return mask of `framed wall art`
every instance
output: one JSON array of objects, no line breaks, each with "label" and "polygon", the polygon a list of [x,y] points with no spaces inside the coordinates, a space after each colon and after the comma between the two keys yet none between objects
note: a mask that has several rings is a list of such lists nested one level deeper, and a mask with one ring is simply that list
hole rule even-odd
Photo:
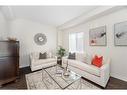
[{"label": "framed wall art", "polygon": [[41,33],[37,33],[34,37],[34,42],[38,45],[42,45],[46,44],[47,40],[47,39],[46,35]]},{"label": "framed wall art", "polygon": [[115,46],[127,46],[127,21],[123,22],[121,22],[114,25],[114,42]]},{"label": "framed wall art", "polygon": [[90,29],[89,34],[89,42],[90,46],[106,46],[107,44],[106,31],[106,26],[100,26],[102,27],[98,27],[96,28]]}]

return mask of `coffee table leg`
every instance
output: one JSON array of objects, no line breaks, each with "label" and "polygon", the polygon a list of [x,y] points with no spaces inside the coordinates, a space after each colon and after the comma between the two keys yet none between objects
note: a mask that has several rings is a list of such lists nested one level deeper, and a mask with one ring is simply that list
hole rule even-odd
[{"label": "coffee table leg", "polygon": [[82,78],[80,78],[80,89],[82,89]]},{"label": "coffee table leg", "polygon": [[57,73],[57,64],[55,67],[55,73]]},{"label": "coffee table leg", "polygon": [[43,74],[44,72],[42,67],[42,69],[42,80],[43,78]]}]

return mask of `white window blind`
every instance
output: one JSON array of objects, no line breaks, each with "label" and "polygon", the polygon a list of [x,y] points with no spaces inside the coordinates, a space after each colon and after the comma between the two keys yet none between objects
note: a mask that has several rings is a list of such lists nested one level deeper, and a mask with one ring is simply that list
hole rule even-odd
[{"label": "white window blind", "polygon": [[84,41],[84,33],[83,32],[79,32],[77,33],[70,33],[69,36],[69,51],[72,52],[83,52],[84,46],[83,41],[84,43],[83,39]]}]

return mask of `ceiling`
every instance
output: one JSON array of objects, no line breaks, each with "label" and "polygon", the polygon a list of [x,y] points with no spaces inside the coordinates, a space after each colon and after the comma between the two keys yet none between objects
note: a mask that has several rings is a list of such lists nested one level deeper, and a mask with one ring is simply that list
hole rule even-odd
[{"label": "ceiling", "polygon": [[[11,18],[13,15],[13,19],[18,18],[26,19],[41,23],[54,26],[58,26],[64,24],[64,23],[69,21],[83,14],[86,14],[91,11],[97,8],[97,6],[11,6],[7,7],[9,11],[10,14],[9,15],[11,14]],[[7,16],[7,13],[6,14]]]}]

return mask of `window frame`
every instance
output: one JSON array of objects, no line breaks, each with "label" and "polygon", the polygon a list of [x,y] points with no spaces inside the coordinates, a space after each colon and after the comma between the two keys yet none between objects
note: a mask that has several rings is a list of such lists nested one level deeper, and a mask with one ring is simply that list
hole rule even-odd
[{"label": "window frame", "polygon": [[[84,32],[70,32],[69,35],[69,52],[75,52],[84,53],[84,36]],[[71,34],[75,34],[76,36],[76,50],[74,51],[70,51],[70,36]],[[83,43],[83,49],[82,47],[83,50],[79,51],[77,50],[78,46],[78,35],[77,37],[78,33],[83,33],[82,39],[83,39],[82,45]]]}]

